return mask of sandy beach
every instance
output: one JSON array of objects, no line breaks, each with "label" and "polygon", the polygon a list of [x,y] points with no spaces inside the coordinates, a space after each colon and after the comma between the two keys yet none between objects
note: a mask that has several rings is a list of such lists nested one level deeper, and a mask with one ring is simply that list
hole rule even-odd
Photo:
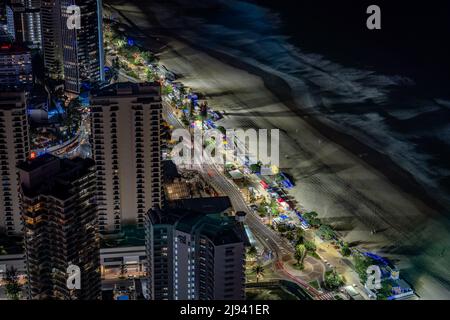
[{"label": "sandy beach", "polygon": [[[289,102],[279,100],[276,93],[287,89],[276,90],[268,86],[268,78],[264,79],[250,68],[237,68],[238,63],[230,63],[229,59],[220,59],[220,55],[212,55],[192,46],[188,42],[173,38],[164,37],[168,45],[159,55],[160,62],[179,76],[179,80],[192,89],[205,95],[213,109],[226,110],[226,117],[217,124],[229,128],[280,128],[280,154],[281,168],[294,178],[296,185],[290,192],[303,209],[317,211],[324,221],[333,225],[350,244],[387,256],[397,263],[422,298],[450,298],[450,294],[442,284],[450,279],[449,262],[434,245],[448,236],[448,228],[437,211],[426,203],[425,196],[409,182],[406,175],[390,176],[391,166],[385,172],[377,171],[367,157],[373,155],[366,152],[349,152],[348,147],[335,142],[345,138],[340,136],[334,139],[332,128],[325,134],[316,128],[306,114],[295,112]],[[151,24],[150,14],[144,14],[141,9],[115,1],[104,1],[111,3],[134,23],[144,34],[153,35],[156,29]],[[399,178],[404,178],[403,184],[410,184],[410,188],[401,188]]]}]

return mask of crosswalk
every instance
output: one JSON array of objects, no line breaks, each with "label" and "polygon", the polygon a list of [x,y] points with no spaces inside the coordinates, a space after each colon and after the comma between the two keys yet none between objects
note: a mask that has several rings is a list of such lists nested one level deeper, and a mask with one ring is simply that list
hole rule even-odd
[{"label": "crosswalk", "polygon": [[316,297],[316,300],[335,300],[334,298],[334,294],[331,292],[327,292],[329,293],[322,294]]}]

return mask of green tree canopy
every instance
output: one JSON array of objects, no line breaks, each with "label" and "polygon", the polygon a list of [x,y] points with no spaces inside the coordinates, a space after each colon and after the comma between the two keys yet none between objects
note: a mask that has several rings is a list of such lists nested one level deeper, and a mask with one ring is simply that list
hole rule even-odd
[{"label": "green tree canopy", "polygon": [[345,257],[351,256],[350,255],[351,253],[351,249],[349,247],[347,243],[344,243],[341,248],[341,254]]},{"label": "green tree canopy", "polygon": [[360,254],[357,254],[353,256],[353,260],[355,268],[356,273],[359,275],[359,278],[362,283],[366,283],[367,279],[367,269],[369,266],[374,264],[373,260]]},{"label": "green tree canopy", "polygon": [[6,284],[5,286],[5,290],[7,297],[11,300],[19,300],[20,298],[21,290],[21,286],[19,282],[19,276],[16,269],[13,267],[11,267],[6,270],[5,280]]},{"label": "green tree canopy", "polygon": [[297,265],[303,266],[304,259],[306,255],[307,251],[307,250],[305,246],[306,245],[300,244],[295,247],[295,252],[294,256],[297,262]]},{"label": "green tree canopy", "polygon": [[161,92],[165,95],[167,95],[173,92],[173,90],[172,86],[168,85],[167,85],[165,86],[164,86],[162,91],[164,92]]},{"label": "green tree canopy", "polygon": [[337,289],[343,285],[344,285],[344,281],[343,277],[336,272],[336,270],[331,270],[333,271],[327,271],[325,274],[324,284],[328,289],[333,290]]},{"label": "green tree canopy", "polygon": [[261,168],[261,165],[257,163],[252,164],[250,165],[250,169],[253,173],[257,173],[260,172]]},{"label": "green tree canopy", "polygon": [[257,250],[255,246],[251,246],[248,250],[247,253],[249,257],[255,257],[257,254]]},{"label": "green tree canopy", "polygon": [[332,240],[334,237],[335,239],[335,233],[331,226],[327,225],[321,225],[319,229],[319,233],[321,237],[322,237],[326,240]]},{"label": "green tree canopy", "polygon": [[307,212],[302,214],[302,215],[307,222],[312,226],[314,227],[318,227],[321,225],[321,221],[318,217],[318,216],[317,212],[311,211],[312,212]]},{"label": "green tree canopy", "polygon": [[304,244],[306,249],[309,253],[313,253],[315,252],[317,248],[316,245],[313,241],[305,241]]},{"label": "green tree canopy", "polygon": [[221,132],[221,133],[225,135],[226,133],[226,129],[222,126],[220,126],[216,128]]},{"label": "green tree canopy", "polygon": [[296,241],[296,245],[301,244],[305,243],[304,242],[304,230],[300,228],[297,228],[296,231],[295,237]]},{"label": "green tree canopy", "polygon": [[256,281],[258,282],[260,278],[262,278],[264,274],[264,267],[262,265],[258,264],[254,266],[252,270],[255,273],[256,277]]}]

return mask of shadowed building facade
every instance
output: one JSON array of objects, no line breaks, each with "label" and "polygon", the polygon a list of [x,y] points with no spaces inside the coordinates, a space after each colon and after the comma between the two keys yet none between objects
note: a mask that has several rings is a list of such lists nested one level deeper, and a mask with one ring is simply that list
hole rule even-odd
[{"label": "shadowed building facade", "polygon": [[0,167],[2,184],[0,186],[0,230],[4,232],[8,235],[21,234],[22,230],[19,199],[19,181],[16,166],[21,162],[25,161],[29,154],[30,149],[29,134],[29,130],[26,107],[26,93],[20,90],[14,91],[0,87]]},{"label": "shadowed building facade", "polygon": [[8,31],[17,43],[25,45],[32,49],[41,49],[42,41],[41,29],[40,0],[8,0],[6,10],[8,29]]},{"label": "shadowed building facade", "polygon": [[[104,60],[102,16],[102,0],[42,0],[41,8],[42,14],[42,36],[44,61],[47,75],[55,79],[59,78],[64,79],[65,87],[66,91],[76,94],[80,93],[83,83],[88,82],[93,84],[97,84],[104,80]],[[68,24],[74,16],[75,11],[67,10],[72,6],[78,6],[80,10],[80,29],[69,23],[73,27],[69,28]]]},{"label": "shadowed building facade", "polygon": [[[18,167],[20,173],[22,217],[24,225],[24,242],[27,274],[28,280],[28,299],[94,300],[101,298],[100,259],[97,208],[95,202],[95,169],[93,160],[77,158],[72,160],[60,158],[47,154],[34,159],[21,163]],[[67,285],[68,274],[67,269],[71,264],[80,267],[80,289],[69,289]]]},{"label": "shadowed building facade", "polygon": [[0,44],[0,85],[2,91],[9,91],[3,87],[13,87],[29,89],[33,85],[32,59],[30,50],[27,48],[19,45],[7,44]]},{"label": "shadowed building facade", "polygon": [[144,228],[144,218],[146,213],[152,206],[163,206],[161,137],[162,131],[162,116],[161,89],[159,83],[116,83],[93,93],[91,101],[91,142],[97,173],[97,196],[99,208],[100,232],[120,232],[123,225],[136,225],[140,228]]},{"label": "shadowed building facade", "polygon": [[61,4],[60,0],[41,0],[41,14],[42,36],[42,53],[44,60],[46,76],[55,79],[63,79],[62,37],[62,31]]},{"label": "shadowed building facade", "polygon": [[241,300],[245,298],[245,249],[246,237],[241,225],[233,217],[220,213],[209,214],[189,211],[181,209],[166,209],[162,211],[158,209],[149,210],[147,217],[146,232],[146,246],[148,263],[147,267],[148,277],[148,288],[149,298],[153,300]]}]

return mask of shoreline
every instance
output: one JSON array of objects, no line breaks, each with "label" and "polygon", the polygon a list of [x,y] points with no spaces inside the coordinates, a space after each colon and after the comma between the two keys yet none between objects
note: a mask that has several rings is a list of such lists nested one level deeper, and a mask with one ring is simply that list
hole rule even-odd
[{"label": "shoreline", "polygon": [[[358,167],[356,172],[363,172],[361,175],[353,175],[351,180],[344,182],[344,187],[350,187],[349,191],[353,194],[346,200],[347,193],[333,200],[345,199],[344,209],[340,213],[328,212],[321,212],[330,221],[338,221],[342,218],[342,214],[353,217],[360,221],[362,225],[370,224],[376,221],[378,225],[382,225],[381,232],[375,236],[370,236],[362,229],[355,228],[356,231],[350,231],[348,237],[351,238],[356,234],[356,238],[367,240],[367,244],[372,243],[374,248],[383,252],[387,250],[388,254],[399,255],[401,262],[415,258],[415,255],[424,253],[423,259],[427,259],[426,263],[428,268],[432,257],[428,252],[422,253],[423,247],[417,247],[416,253],[408,252],[409,238],[407,242],[398,239],[401,234],[411,234],[411,223],[416,230],[421,227],[419,223],[423,221],[428,222],[433,221],[436,216],[442,217],[432,209],[436,209],[441,207],[435,199],[425,193],[423,187],[407,172],[400,168],[401,172],[396,172],[398,165],[393,162],[390,158],[384,159],[385,155],[381,155],[379,160],[376,155],[379,153],[352,137],[342,133],[311,116],[306,112],[302,111],[293,99],[291,91],[285,80],[276,75],[274,75],[229,55],[196,45],[181,37],[174,35],[159,27],[152,19],[151,13],[143,9],[145,15],[151,23],[151,28],[149,29],[145,26],[147,32],[154,30],[158,30],[161,34],[160,38],[172,39],[176,41],[168,41],[167,46],[157,55],[170,55],[161,60],[176,60],[177,66],[192,63],[190,55],[195,55],[196,61],[192,67],[201,69],[202,70],[193,69],[198,73],[206,75],[204,79],[197,81],[199,85],[205,87],[209,91],[208,80],[215,80],[214,76],[214,72],[223,70],[231,71],[218,64],[228,65],[230,69],[238,69],[233,71],[234,75],[224,74],[219,78],[225,78],[224,82],[238,75],[247,73],[262,80],[265,89],[278,99],[280,104],[284,105],[288,111],[284,117],[289,117],[289,111],[296,116],[290,116],[290,123],[292,128],[292,120],[299,119],[299,126],[303,126],[308,132],[310,138],[318,136],[322,136],[338,149],[339,155],[344,153],[341,163],[346,161],[350,163],[354,162],[363,169]],[[385,196],[389,202],[395,202],[399,200],[398,205],[388,203],[385,209],[382,197],[376,197],[378,202],[375,205],[381,206],[382,212],[373,211],[374,204],[370,202],[368,208],[373,210],[359,213],[360,206],[358,206],[359,197],[355,197],[355,190],[363,194],[356,194],[364,200],[368,200],[373,202],[373,198],[367,195],[367,190],[360,190],[362,185],[359,180],[366,179],[366,175],[361,169],[368,171],[368,183],[374,191],[383,190],[385,194],[380,194],[380,196]],[[265,116],[263,109],[267,106],[256,106],[251,103],[246,105],[246,101],[239,101],[245,94],[238,92],[226,93],[232,96],[231,99],[235,99],[244,106],[251,108],[256,108],[259,110],[246,110],[238,120],[263,121]],[[419,267],[414,263],[411,269],[420,273],[413,276],[415,282],[411,282],[417,290],[425,284],[419,281],[422,274],[436,276],[436,271],[432,269]],[[154,36],[145,33],[142,28],[137,26],[130,20],[126,18],[127,22],[134,28],[134,32],[142,34],[142,38],[146,44],[150,41],[154,41]],[[320,205],[329,200],[321,198],[321,194],[315,189],[311,190],[317,194],[316,198],[306,199],[310,202]],[[366,153],[374,157],[372,165],[365,160],[357,156],[362,153]],[[188,79],[184,78],[185,74],[181,72],[181,82],[196,80],[195,76],[190,78],[189,70],[187,71]],[[331,184],[336,183],[336,188],[340,188],[342,181],[338,181],[330,180]],[[172,42],[178,42],[185,45],[180,47],[171,47]],[[375,166],[384,166],[388,171],[378,170]],[[207,93],[206,96],[209,99],[216,100],[213,92],[210,97]],[[388,226],[390,234],[384,232],[384,226]],[[126,17],[125,14],[119,10],[115,9],[122,17]],[[335,175],[340,179],[339,172],[333,172],[333,167],[331,173]],[[341,140],[348,145],[342,146],[336,139]],[[379,177],[373,183],[369,180],[375,176]],[[378,240],[378,237],[382,237],[383,241],[377,241],[373,242],[374,238]],[[192,86],[196,91],[198,88],[199,93],[203,93],[197,86]],[[400,247],[399,251],[395,250],[391,251],[394,246]],[[392,188],[396,193],[392,195],[388,192]],[[306,140],[306,151],[311,147]],[[198,58],[205,59],[204,66],[203,61],[199,63]],[[398,216],[398,208],[403,209],[399,211],[402,216]],[[335,192],[334,186],[332,184],[331,191]],[[204,55],[212,57],[212,59],[205,58]],[[217,83],[212,84],[218,88]],[[188,57],[182,57],[185,53]],[[291,99],[285,99],[287,95]],[[408,209],[413,208],[412,213]],[[224,92],[224,93],[226,88],[221,88]],[[394,175],[389,178],[389,174]],[[427,202],[432,205],[427,206]],[[330,217],[330,213],[335,215]],[[320,161],[320,155],[317,160]],[[326,183],[329,180],[324,179]],[[388,189],[382,189],[387,186]],[[325,165],[330,164],[328,161]],[[210,63],[218,65],[214,66]],[[301,122],[305,122],[306,126]],[[427,285],[423,288],[427,289]],[[264,89],[255,88],[259,90]]]},{"label": "shoreline", "polygon": [[[290,111],[300,117],[321,135],[336,144],[344,148],[362,161],[387,178],[393,184],[406,193],[419,200],[435,211],[439,211],[444,212],[448,210],[427,192],[425,188],[415,179],[411,173],[402,168],[388,156],[383,154],[360,141],[352,136],[330,126],[321,121],[315,116],[302,109],[293,97],[292,91],[288,83],[280,77],[269,73],[257,67],[224,53],[219,52],[194,44],[183,38],[176,39],[186,43],[190,46],[204,52],[209,55],[218,59],[238,69],[244,70],[263,79],[266,88],[270,91],[284,104],[289,107]],[[359,157],[360,154],[367,154],[364,158]]]},{"label": "shoreline", "polygon": [[[262,79],[266,88],[282,103],[286,105],[290,111],[300,117],[321,135],[325,138],[345,149],[366,164],[384,176],[393,184],[398,187],[404,192],[419,200],[436,212],[445,212],[449,210],[436,199],[429,194],[425,187],[418,182],[411,173],[404,169],[389,157],[374,149],[363,142],[352,136],[336,129],[319,120],[317,116],[311,115],[306,111],[296,102],[288,82],[281,77],[273,74],[249,63],[245,62],[234,56],[221,52],[196,44],[185,38],[179,36],[164,29],[158,25],[156,19],[152,17],[153,28],[156,24],[155,30],[159,30],[163,36],[177,40],[188,45],[193,48],[203,52],[235,68],[246,71]],[[148,38],[156,38],[155,36],[147,35],[121,12],[114,8],[122,17],[140,33]],[[364,159],[358,156],[364,154]],[[161,51],[165,51],[163,47]]]}]

